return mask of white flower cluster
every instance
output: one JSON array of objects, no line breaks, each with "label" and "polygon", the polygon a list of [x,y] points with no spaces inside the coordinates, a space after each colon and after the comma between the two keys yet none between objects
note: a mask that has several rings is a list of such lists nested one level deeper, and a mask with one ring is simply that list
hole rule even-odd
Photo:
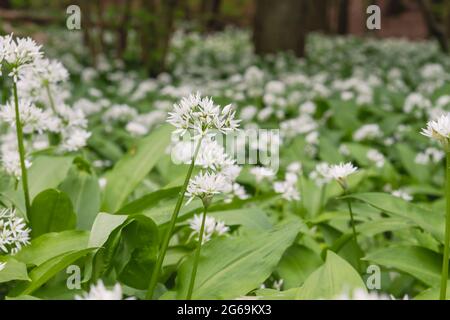
[{"label": "white flower cluster", "polygon": [[[123,295],[121,285],[118,283],[115,284],[112,290],[108,290],[105,286],[102,280],[99,280],[96,285],[91,285],[89,292],[85,292],[82,296],[76,295],[74,300],[123,300]],[[132,300],[136,299],[132,297],[125,300]]]},{"label": "white flower cluster", "polygon": [[374,163],[377,168],[381,168],[384,166],[385,162],[385,158],[383,154],[377,150],[375,149],[371,149],[367,152],[367,156],[366,154],[368,160]]},{"label": "white flower cluster", "polygon": [[214,129],[224,133],[232,132],[238,128],[240,120],[234,120],[235,112],[230,104],[221,109],[219,105],[215,105],[212,99],[208,97],[201,97],[200,93],[197,92],[196,94],[192,94],[187,97],[182,98],[179,104],[174,104],[174,111],[169,113],[168,122],[177,128],[175,132],[183,135],[190,129],[195,136],[199,135],[203,136]]},{"label": "white flower cluster", "polygon": [[429,121],[426,128],[423,128],[421,134],[439,142],[446,148],[448,148],[450,136],[450,118],[449,114],[445,114],[436,120]]},{"label": "white flower cluster", "polygon": [[334,180],[340,184],[342,188],[346,190],[348,188],[347,181],[347,177],[354,173],[359,169],[349,162],[347,163],[341,163],[336,165],[332,165],[325,163],[319,163],[314,170],[311,172],[309,177],[315,181],[318,186],[321,186],[333,180]]},{"label": "white flower cluster", "polygon": [[211,98],[202,98],[199,93],[181,99],[180,103],[174,105],[175,112],[169,113],[168,122],[176,127],[174,134],[175,138],[183,137],[190,130],[194,131],[194,139],[187,141],[175,141],[172,150],[175,150],[174,154],[177,161],[184,163],[190,163],[195,155],[195,149],[198,143],[201,143],[197,157],[194,164],[203,168],[203,170],[189,182],[186,194],[189,198],[188,203],[196,197],[202,200],[203,204],[208,207],[213,196],[223,193],[230,195],[230,193],[244,200],[247,197],[244,190],[235,181],[241,170],[234,159],[230,158],[223,148],[214,138],[210,131],[214,129],[224,133],[228,133],[237,130],[240,121],[234,119],[235,112],[231,110],[231,106],[229,105],[222,109],[213,102]]},{"label": "white flower cluster", "polygon": [[18,82],[23,72],[28,68],[33,68],[37,60],[42,57],[41,46],[37,45],[35,41],[30,38],[13,38],[13,34],[1,37],[0,38],[0,70],[2,63],[6,63],[6,67],[10,69],[9,77],[13,78],[14,82]]},{"label": "white flower cluster", "polygon": [[273,180],[275,176],[275,172],[270,168],[265,167],[261,166],[257,166],[250,169],[250,173],[254,176],[257,184],[261,183],[262,181],[267,180],[271,181]]},{"label": "white flower cluster", "polygon": [[416,155],[415,159],[415,163],[423,165],[426,165],[430,163],[430,162],[435,163],[440,163],[443,158],[445,157],[445,153],[443,151],[436,148],[430,147],[431,148],[427,148],[424,152],[420,152]]},{"label": "white flower cluster", "polygon": [[298,190],[297,185],[299,177],[298,175],[301,174],[301,163],[295,162],[288,165],[287,170],[284,181],[278,181],[273,184],[274,190],[277,193],[281,194],[284,199],[288,201],[298,201],[302,198]]},{"label": "white flower cluster", "polygon": [[31,229],[27,228],[24,220],[16,215],[16,211],[11,209],[0,209],[0,252],[7,254],[16,254],[24,246],[29,245],[30,235]]},{"label": "white flower cluster", "polygon": [[382,137],[383,134],[378,124],[368,124],[361,126],[353,135],[353,139],[356,141],[371,140]]},{"label": "white flower cluster", "polygon": [[[203,236],[202,243],[203,244],[211,240],[213,235],[221,236],[229,232],[229,227],[225,225],[224,221],[216,220],[214,217],[206,215],[205,220],[204,232]],[[192,219],[188,220],[190,229],[193,230],[189,238],[195,237],[195,241],[199,241],[199,238],[201,230],[202,219],[203,219],[202,215],[195,215]]]},{"label": "white flower cluster", "polygon": [[[70,96],[63,86],[68,79],[69,73],[59,61],[45,59],[40,47],[31,38],[15,38],[11,35],[0,37],[0,67],[3,61],[6,68],[12,71],[8,74],[16,82],[18,95],[18,109],[22,128],[25,135],[25,142],[27,154],[46,148],[51,144],[46,133],[59,134],[60,139],[59,150],[63,152],[70,151],[76,151],[85,146],[91,134],[87,130],[87,119],[82,111],[73,109],[66,105],[64,101]],[[6,147],[1,148],[1,159],[6,172],[20,179],[19,160],[17,146],[17,142],[9,141]],[[16,104],[12,97],[9,102],[0,107],[0,119],[8,124],[6,136],[14,131],[16,124]],[[32,165],[28,159],[25,166]]]}]

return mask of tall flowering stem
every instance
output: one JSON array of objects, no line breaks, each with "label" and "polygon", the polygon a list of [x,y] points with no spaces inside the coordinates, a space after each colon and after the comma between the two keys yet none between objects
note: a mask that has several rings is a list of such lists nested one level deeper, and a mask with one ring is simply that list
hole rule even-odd
[{"label": "tall flowering stem", "polygon": [[440,300],[446,300],[447,282],[448,278],[449,260],[450,233],[450,151],[447,146],[446,155],[446,184],[445,188],[446,202],[446,215],[445,234],[444,253],[442,271],[441,277]]},{"label": "tall flowering stem", "polygon": [[52,110],[55,114],[57,114],[55,105],[53,97],[51,93],[50,85],[47,81],[44,86],[46,90],[47,95],[50,103],[50,106]]},{"label": "tall flowering stem", "polygon": [[203,214],[199,237],[197,247],[195,253],[192,271],[188,289],[187,297],[186,298],[187,300],[191,300],[194,286],[200,257],[201,249],[203,241],[205,228],[205,223],[207,214],[207,210],[208,206],[206,205],[205,204]]},{"label": "tall flowering stem", "polygon": [[21,173],[21,177],[24,195],[26,211],[27,215],[29,214],[31,205],[30,204],[30,200],[28,183],[28,179],[27,170],[25,162],[25,153],[22,124],[20,118],[20,114],[19,105],[16,81],[13,85],[13,89],[15,108],[15,116],[17,140],[18,144],[18,148],[20,160]]},{"label": "tall flowering stem", "polygon": [[164,237],[157,260],[153,270],[148,289],[146,296],[146,299],[152,299],[155,291],[162,266],[168,247],[171,236],[173,232],[186,191],[188,185],[192,174],[196,159],[200,149],[203,136],[199,138],[199,139],[195,148],[195,151],[190,164],[184,183],[178,197],[178,199],[167,230]]}]

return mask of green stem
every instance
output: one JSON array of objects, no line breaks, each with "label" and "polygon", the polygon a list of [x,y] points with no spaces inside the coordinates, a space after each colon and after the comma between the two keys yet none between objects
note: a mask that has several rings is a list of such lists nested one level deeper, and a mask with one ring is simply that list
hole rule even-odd
[{"label": "green stem", "polygon": [[202,243],[203,241],[204,231],[207,212],[207,208],[205,205],[204,209],[202,221],[199,238],[194,258],[193,268],[192,271],[186,300],[191,300],[197,272],[199,261]]},{"label": "green stem", "polygon": [[444,253],[442,270],[441,279],[440,296],[440,300],[446,300],[447,282],[448,278],[449,260],[450,231],[450,151],[446,151],[446,184],[445,188],[446,202],[446,217],[445,232]]},{"label": "green stem", "polygon": [[21,178],[22,182],[25,201],[26,212],[28,217],[30,212],[30,198],[29,193],[28,182],[27,169],[25,163],[25,153],[22,124],[20,118],[19,104],[18,100],[17,87],[15,81],[13,85],[13,91],[14,95],[16,122],[16,130],[18,146],[19,155],[20,159],[21,173]]},{"label": "green stem", "polygon": [[[354,217],[351,204],[351,199],[348,199],[347,201],[350,218],[351,225],[352,229],[354,245],[355,245],[355,249],[358,250],[358,246],[356,229]],[[357,257],[358,270],[361,271],[362,271],[359,256],[358,258]],[[358,257],[359,255],[358,253]]]},{"label": "green stem", "polygon": [[177,202],[173,213],[167,230],[164,237],[158,257],[152,273],[146,297],[147,300],[153,299],[154,291],[157,285],[158,279],[167,250],[171,236],[175,226],[178,216],[185,194],[187,187],[191,177],[196,159],[200,149],[201,143],[203,137],[201,137],[198,142],[193,156],[182,188],[179,194]]}]

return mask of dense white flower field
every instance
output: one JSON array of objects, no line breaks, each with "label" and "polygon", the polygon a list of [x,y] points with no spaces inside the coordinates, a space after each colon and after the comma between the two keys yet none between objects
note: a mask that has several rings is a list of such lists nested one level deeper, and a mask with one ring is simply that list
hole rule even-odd
[{"label": "dense white flower field", "polygon": [[[401,299],[405,298],[434,299],[445,297],[448,271],[448,249],[445,230],[446,220],[446,165],[450,169],[450,58],[440,53],[435,43],[311,36],[307,45],[308,59],[300,60],[286,53],[260,58],[253,54],[249,33],[232,29],[208,36],[178,31],[173,38],[169,55],[169,72],[147,79],[138,68],[125,67],[121,61],[100,57],[96,68],[86,66],[87,54],[78,44],[77,33],[54,34],[46,46],[39,46],[31,39],[8,35],[0,38],[0,57],[3,99],[0,108],[0,298],[17,299]],[[223,142],[235,141],[235,154]],[[240,158],[242,151],[257,156]]]}]

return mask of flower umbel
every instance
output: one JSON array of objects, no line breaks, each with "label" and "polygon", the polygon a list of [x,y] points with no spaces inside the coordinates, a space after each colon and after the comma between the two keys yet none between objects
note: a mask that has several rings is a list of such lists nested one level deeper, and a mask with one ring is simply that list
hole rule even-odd
[{"label": "flower umbel", "polygon": [[30,236],[31,229],[26,227],[24,220],[16,215],[16,211],[12,209],[2,209],[0,212],[0,252],[7,254],[15,254],[20,251],[22,247],[29,244]]}]

